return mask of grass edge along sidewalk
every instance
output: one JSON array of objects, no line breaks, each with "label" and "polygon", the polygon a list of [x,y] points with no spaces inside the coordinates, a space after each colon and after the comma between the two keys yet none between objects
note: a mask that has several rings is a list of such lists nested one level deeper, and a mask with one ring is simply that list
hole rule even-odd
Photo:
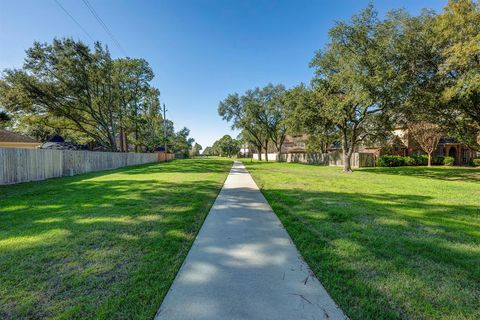
[{"label": "grass edge along sidewalk", "polygon": [[221,159],[192,159],[145,165],[83,175],[0,187],[0,319],[32,318],[61,319],[95,318],[100,319],[152,319],[168,290],[198,231],[223,184],[233,161]]},{"label": "grass edge along sidewalk", "polygon": [[246,166],[309,265],[332,297],[351,319],[480,319],[480,313],[480,202],[480,170],[469,168],[429,168],[417,167],[395,168],[364,168],[347,175],[338,168],[285,163],[246,162]]}]

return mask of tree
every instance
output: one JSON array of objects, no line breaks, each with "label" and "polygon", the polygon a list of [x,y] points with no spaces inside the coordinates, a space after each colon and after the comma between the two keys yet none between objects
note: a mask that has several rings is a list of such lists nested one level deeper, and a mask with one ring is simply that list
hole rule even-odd
[{"label": "tree", "polygon": [[317,93],[310,88],[307,88],[303,83],[286,92],[284,97],[286,106],[286,118],[285,120],[289,133],[293,135],[304,134],[310,135],[307,142],[307,150],[311,152],[319,152],[326,153],[329,146],[338,139],[338,135],[337,130],[332,121],[323,114],[323,104]]},{"label": "tree", "polygon": [[115,93],[113,89],[112,60],[108,51],[99,42],[95,43],[93,52],[86,44],[68,39],[59,40],[55,39],[51,45],[35,42],[32,48],[28,49],[26,61],[22,70],[6,70],[2,86],[3,103],[6,108],[15,111],[21,110],[26,113],[35,114],[48,114],[68,120],[60,123],[64,126],[58,129],[78,131],[90,137],[104,147],[113,151],[117,150],[116,136],[118,127],[116,119],[117,111],[115,103]]},{"label": "tree", "polygon": [[464,122],[466,117],[480,127],[480,2],[469,0],[450,0],[444,10],[436,19],[433,29],[435,33],[436,41],[436,46],[442,56],[442,60],[438,70],[445,83],[442,93],[443,102],[461,112],[461,117]]},{"label": "tree", "polygon": [[224,100],[219,103],[218,112],[222,119],[232,123],[232,129],[240,129],[245,131],[245,135],[252,144],[254,144],[257,149],[259,161],[261,158],[261,152],[266,140],[268,145],[268,135],[266,130],[259,118],[260,106],[253,91],[249,90],[242,96],[240,96],[236,93],[228,95]]},{"label": "tree", "polygon": [[190,131],[188,128],[184,127],[175,134],[172,140],[171,144],[170,149],[172,152],[182,154],[187,157],[189,156],[189,153],[192,148],[192,144],[194,143],[194,139],[189,137]]},{"label": "tree", "polygon": [[409,130],[412,135],[418,143],[422,149],[427,153],[428,157],[428,165],[430,168],[432,161],[432,154],[436,149],[439,141],[443,133],[441,129],[438,125],[422,121],[415,123],[409,125]]},{"label": "tree", "polygon": [[[143,99],[142,113],[138,115],[137,122],[138,122],[137,140],[138,147],[142,147],[147,151],[152,152],[164,144],[164,120],[161,114],[161,110],[158,89],[154,88],[150,88]],[[170,137],[174,136],[174,129],[172,121],[166,121],[167,129],[167,136]],[[125,133],[125,139],[127,136]],[[125,143],[127,145],[126,140]]]},{"label": "tree", "polygon": [[195,143],[191,151],[191,156],[196,156],[200,155],[200,151],[204,148],[200,145],[201,144]]},{"label": "tree", "polygon": [[333,124],[340,134],[344,164],[343,172],[351,172],[351,157],[357,146],[375,131],[379,129],[376,114],[382,113],[389,103],[385,96],[385,85],[389,83],[386,79],[389,70],[385,64],[384,57],[385,51],[389,51],[389,34],[388,29],[382,27],[372,6],[370,6],[359,14],[354,16],[349,23],[339,22],[329,31],[330,42],[324,50],[317,52],[310,65],[315,69],[315,77],[312,84],[322,106],[322,117]]},{"label": "tree", "polygon": [[208,156],[214,155],[213,150],[214,149],[210,146],[208,146],[204,149],[203,154],[203,155]]},{"label": "tree", "polygon": [[[152,96],[159,95],[158,89],[151,89],[150,82],[153,79],[154,75],[147,61],[143,59],[136,59],[126,58],[113,61],[114,84],[117,92],[117,97],[119,106],[118,111],[120,146],[121,151],[128,151],[127,135],[130,131],[133,135],[132,139],[135,146],[135,150],[137,153],[142,142],[140,138],[141,123],[145,116],[144,114]],[[155,108],[157,114],[155,117],[161,116],[159,107]],[[152,115],[152,109],[147,111]]]},{"label": "tree", "polygon": [[239,141],[234,139],[229,135],[224,135],[223,137],[215,142],[213,147],[215,150],[216,155],[231,157],[236,156],[240,151],[240,143]]},{"label": "tree", "polygon": [[4,128],[8,126],[10,123],[12,119],[10,115],[4,111],[2,110],[0,110],[0,128]]},{"label": "tree", "polygon": [[[136,150],[153,150],[158,146],[159,134],[162,119],[159,106],[159,91],[150,85],[154,75],[148,63],[142,59],[112,59],[107,49],[98,41],[91,50],[86,44],[69,39],[54,39],[52,44],[43,44],[36,42],[27,52],[27,57],[22,69],[6,70],[0,82],[0,105],[12,115],[15,129],[43,140],[52,134],[60,134],[72,141],[81,143],[92,142],[104,149],[115,151],[129,151],[129,142],[133,143]],[[170,121],[171,132],[173,133],[173,125]]]}]

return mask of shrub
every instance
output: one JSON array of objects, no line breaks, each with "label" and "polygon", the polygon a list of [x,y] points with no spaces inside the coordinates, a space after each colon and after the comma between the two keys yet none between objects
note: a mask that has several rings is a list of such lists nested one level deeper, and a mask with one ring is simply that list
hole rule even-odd
[{"label": "shrub", "polygon": [[443,165],[444,164],[446,166],[453,166],[454,164],[455,159],[453,157],[448,156],[444,157]]},{"label": "shrub", "polygon": [[392,155],[384,155],[379,157],[377,161],[377,165],[383,167],[392,167],[403,166],[405,165],[405,161],[404,157]]},{"label": "shrub", "polygon": [[416,164],[416,159],[413,157],[409,156],[405,156],[404,159],[405,165],[408,166],[415,166]]},{"label": "shrub", "polygon": [[477,158],[472,160],[472,164],[475,166],[480,166],[480,158]]},{"label": "shrub", "polygon": [[415,156],[415,165],[418,166],[426,166],[428,163],[428,156],[426,154],[422,154],[418,156]]},{"label": "shrub", "polygon": [[432,160],[432,164],[437,165],[441,165],[445,164],[445,159],[449,157],[441,156],[434,156]]}]

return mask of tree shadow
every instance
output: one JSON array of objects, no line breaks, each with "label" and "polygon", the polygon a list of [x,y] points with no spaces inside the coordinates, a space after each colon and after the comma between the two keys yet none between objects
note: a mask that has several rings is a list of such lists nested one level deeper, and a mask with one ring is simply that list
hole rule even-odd
[{"label": "tree shadow", "polygon": [[[68,318],[152,318],[157,310],[219,190],[230,167],[226,161],[197,160],[193,161],[173,161],[167,164],[153,164],[30,183],[0,187],[0,319],[61,317]],[[173,173],[168,175],[158,174],[164,172]]]},{"label": "tree shadow", "polygon": [[332,296],[351,318],[365,319],[370,318],[396,319],[403,318],[475,317],[480,311],[476,302],[480,292],[480,206],[460,204],[435,207],[428,203],[430,196],[418,195],[408,195],[335,192],[310,192],[299,189],[268,189],[262,191],[310,266]]},{"label": "tree shadow", "polygon": [[408,176],[420,177],[421,178],[436,179],[452,181],[479,182],[480,180],[480,168],[460,167],[390,167],[373,167],[371,168],[361,168],[360,171],[365,172],[380,174]]},{"label": "tree shadow", "polygon": [[[225,172],[220,165],[225,163],[229,160],[221,159],[210,159],[196,158],[194,159],[180,159],[165,163],[164,162],[161,166],[157,165],[152,165],[145,167],[137,167],[127,171],[126,174],[130,174],[132,175],[136,174],[169,173],[200,173]],[[233,161],[231,160],[228,162],[233,163]]]}]

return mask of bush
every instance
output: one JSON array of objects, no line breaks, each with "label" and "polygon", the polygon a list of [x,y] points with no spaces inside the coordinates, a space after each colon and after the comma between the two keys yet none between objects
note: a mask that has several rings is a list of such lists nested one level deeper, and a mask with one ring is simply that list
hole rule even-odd
[{"label": "bush", "polygon": [[443,165],[444,164],[446,166],[453,166],[454,164],[455,159],[453,157],[448,156],[444,157]]},{"label": "bush", "polygon": [[415,160],[415,164],[413,165],[419,166],[423,166],[428,164],[428,156],[426,155],[418,155],[414,156],[412,156]]},{"label": "bush", "polygon": [[403,166],[405,165],[405,161],[404,157],[392,155],[384,155],[379,157],[377,161],[377,165],[383,167],[392,167]]},{"label": "bush", "polygon": [[445,159],[449,157],[441,156],[434,156],[432,160],[432,164],[437,165],[444,165],[445,163]]},{"label": "bush", "polygon": [[477,158],[472,160],[472,164],[475,166],[480,166],[480,158]]},{"label": "bush", "polygon": [[413,157],[409,156],[405,156],[404,159],[405,165],[408,166],[415,166],[416,164],[416,159]]},{"label": "bush", "polygon": [[[405,156],[405,157],[393,155],[383,155],[378,158],[377,162],[377,166],[386,167],[409,166],[426,166],[428,163],[428,155],[421,155]],[[447,156],[436,156],[432,158],[432,165],[443,165],[450,166],[454,165],[455,158]],[[480,166],[480,159],[475,159],[471,162],[476,166]]]}]

